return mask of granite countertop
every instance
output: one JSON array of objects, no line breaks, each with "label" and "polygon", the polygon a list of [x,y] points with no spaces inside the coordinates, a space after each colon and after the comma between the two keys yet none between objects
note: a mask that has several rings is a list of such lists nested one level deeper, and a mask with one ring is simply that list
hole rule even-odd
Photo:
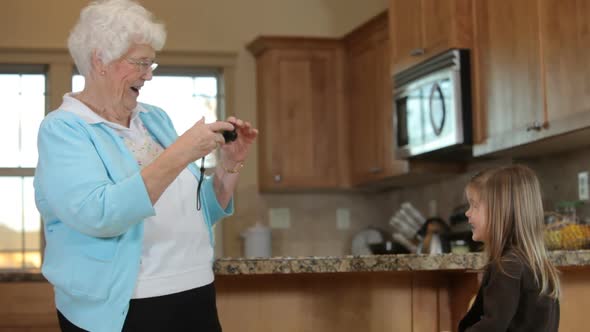
[{"label": "granite countertop", "polygon": [[[402,255],[382,255],[327,257],[279,257],[250,259],[246,258],[223,258],[215,260],[214,269],[216,275],[244,275],[277,274],[322,273],[375,272],[414,271],[471,271],[481,269],[484,263],[482,253],[470,253],[468,254],[419,255],[414,254]],[[554,251],[550,253],[551,258],[555,265],[562,268],[573,267],[583,267],[590,266],[590,250],[581,250],[577,251]],[[39,270],[25,271],[0,271],[0,282],[39,281],[45,281]]]},{"label": "granite countertop", "polygon": [[[421,255],[414,254],[326,257],[282,257],[251,259],[241,258],[224,258],[216,260],[214,270],[216,275],[241,275],[274,274],[323,273],[372,272],[419,271],[472,271],[481,269],[484,265],[483,255],[479,253],[463,254]],[[571,267],[590,267],[590,250],[580,250],[578,251],[556,251],[550,252],[550,256],[555,265],[562,268]]]}]

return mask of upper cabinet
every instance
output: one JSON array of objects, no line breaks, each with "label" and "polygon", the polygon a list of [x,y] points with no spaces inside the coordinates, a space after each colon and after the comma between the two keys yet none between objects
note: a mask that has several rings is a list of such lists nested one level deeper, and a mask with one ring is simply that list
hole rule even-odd
[{"label": "upper cabinet", "polygon": [[564,131],[570,131],[590,126],[590,1],[539,0],[541,47],[543,63],[546,101],[546,113],[547,135],[558,134]]},{"label": "upper cabinet", "polygon": [[347,57],[347,72],[348,76],[346,90],[350,123],[350,163],[351,181],[353,185],[358,185],[372,183],[397,174],[404,171],[407,167],[405,161],[395,160],[393,154],[392,84],[389,72],[390,50],[388,34],[388,27],[387,14],[383,13],[344,38]]},{"label": "upper cabinet", "polygon": [[394,186],[419,183],[461,170],[464,165],[423,159],[397,160],[393,154],[395,141],[392,102],[392,75],[452,48],[470,49],[474,152],[474,156],[502,154],[513,158],[576,147],[590,141],[590,49],[590,1],[554,0],[389,0],[389,12],[378,16],[341,39],[303,38],[259,38],[248,46],[256,57],[258,74],[259,182],[261,191],[301,189],[338,189],[361,185]]},{"label": "upper cabinet", "polygon": [[381,188],[428,182],[463,170],[463,163],[449,163],[397,160],[394,155],[395,137],[393,115],[390,42],[387,13],[382,13],[341,39],[261,37],[249,44],[248,48],[256,58],[257,72],[257,114],[260,133],[258,141],[258,167],[260,192],[327,189],[348,189],[352,187]]},{"label": "upper cabinet", "polygon": [[586,1],[536,0],[503,1],[491,0],[474,0],[474,50],[473,55],[474,67],[475,107],[481,115],[475,122],[477,136],[474,150],[475,156],[493,153],[522,156],[573,148],[587,139],[587,132],[579,130],[590,128],[590,72],[584,69],[590,67],[590,37],[587,17],[590,13],[590,3]]},{"label": "upper cabinet", "polygon": [[344,53],[340,42],[331,39],[279,38],[268,38],[260,37],[247,47],[256,56],[257,72],[258,125],[260,130],[259,145],[259,190],[264,191],[310,189],[333,189],[348,187],[348,158],[347,123],[343,107],[343,91]]},{"label": "upper cabinet", "polygon": [[[528,136],[535,135],[543,123],[543,108],[538,21],[538,17],[529,13],[537,13],[537,0],[502,1],[492,0],[474,0],[474,46],[472,54],[474,73],[474,110],[485,116],[476,117],[475,143],[485,142],[488,147],[513,144],[516,139],[524,139]],[[513,143],[507,141],[512,139]]]},{"label": "upper cabinet", "polygon": [[389,25],[391,45],[391,68],[393,72],[398,72],[444,51],[450,48],[470,48],[472,44],[472,0],[389,0]]}]

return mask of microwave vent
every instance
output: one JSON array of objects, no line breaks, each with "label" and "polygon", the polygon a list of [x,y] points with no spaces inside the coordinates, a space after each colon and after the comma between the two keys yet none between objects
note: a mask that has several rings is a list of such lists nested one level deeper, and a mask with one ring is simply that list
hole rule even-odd
[{"label": "microwave vent", "polygon": [[455,49],[446,52],[427,60],[420,64],[406,70],[400,72],[393,77],[394,81],[394,87],[397,89],[421,77],[423,77],[429,74],[445,68],[454,67],[458,70],[461,68],[463,55],[462,53],[466,53],[466,50]]}]

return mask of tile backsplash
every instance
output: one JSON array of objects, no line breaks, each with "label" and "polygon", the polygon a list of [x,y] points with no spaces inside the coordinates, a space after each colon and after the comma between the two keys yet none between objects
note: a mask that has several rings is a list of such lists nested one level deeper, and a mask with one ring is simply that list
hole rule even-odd
[{"label": "tile backsplash", "polygon": [[[351,239],[357,231],[369,226],[379,227],[388,232],[392,230],[388,223],[390,218],[400,207],[401,203],[409,201],[428,218],[432,201],[436,201],[436,214],[446,220],[454,207],[465,203],[463,189],[470,177],[479,170],[488,167],[513,163],[523,163],[536,171],[541,183],[546,210],[554,210],[557,202],[565,200],[577,200],[577,172],[590,170],[590,148],[543,157],[520,160],[507,159],[488,161],[478,161],[471,164],[466,172],[435,183],[407,187],[380,193],[327,193],[259,194],[254,186],[241,193],[239,197],[248,197],[236,209],[236,215],[224,223],[224,256],[238,257],[243,255],[241,232],[256,222],[269,225],[269,208],[289,208],[291,226],[287,229],[272,229],[272,256],[326,256],[351,254]],[[350,209],[350,227],[345,230],[337,229],[336,212],[339,208]],[[590,219],[590,204],[584,204],[578,210],[578,215],[583,219]]]},{"label": "tile backsplash", "polygon": [[[387,205],[386,196],[381,195],[358,193],[321,193],[257,194],[256,189],[252,187],[250,195],[240,193],[241,197],[246,195],[249,199],[258,195],[258,204],[245,204],[236,206],[236,216],[226,219],[223,228],[224,256],[243,256],[243,240],[240,235],[244,230],[258,222],[264,225],[269,225],[269,209],[279,208],[288,210],[290,217],[290,224],[288,229],[272,229],[272,256],[338,256],[351,253],[351,244],[353,235],[360,230],[368,226],[378,227],[386,224],[389,217],[389,212],[379,207]],[[350,214],[348,229],[337,229],[337,209],[347,209]]]}]

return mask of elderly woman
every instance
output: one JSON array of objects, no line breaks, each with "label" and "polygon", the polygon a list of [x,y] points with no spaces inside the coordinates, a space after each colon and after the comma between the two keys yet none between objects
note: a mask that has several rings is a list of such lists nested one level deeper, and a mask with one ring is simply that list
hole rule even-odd
[{"label": "elderly woman", "polygon": [[[208,124],[201,120],[179,138],[166,113],[157,107],[136,102],[142,87],[156,67],[155,52],[163,48],[166,33],[163,26],[155,22],[148,11],[130,0],[109,0],[92,3],[84,9],[68,40],[68,47],[78,69],[87,78],[83,92],[66,94],[60,107],[46,117],[40,127],[38,140],[39,160],[35,181],[36,204],[44,220],[46,245],[42,272],[54,287],[58,319],[63,331],[221,331],[215,302],[212,227],[217,221],[233,212],[232,196],[238,179],[239,171],[258,132],[247,122],[231,117],[224,121]],[[218,148],[221,153],[213,176],[207,177],[193,163]],[[237,130],[237,140],[227,144],[220,132]]]}]

